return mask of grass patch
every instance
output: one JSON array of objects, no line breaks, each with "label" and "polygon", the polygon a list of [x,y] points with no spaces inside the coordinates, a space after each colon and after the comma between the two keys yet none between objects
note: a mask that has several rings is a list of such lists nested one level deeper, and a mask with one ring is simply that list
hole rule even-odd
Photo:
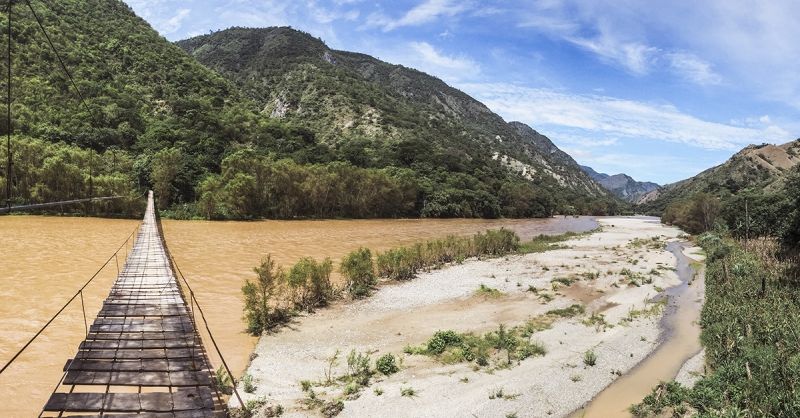
[{"label": "grass patch", "polygon": [[482,296],[488,298],[496,298],[502,296],[503,292],[495,288],[488,287],[484,284],[480,284],[479,288],[474,292],[476,296]]},{"label": "grass patch", "polygon": [[547,313],[549,315],[553,315],[566,318],[571,318],[585,313],[585,307],[580,304],[574,304],[566,308],[549,310]]},{"label": "grass patch", "polygon": [[565,249],[570,247],[558,244],[567,240],[589,235],[600,231],[600,227],[595,229],[590,231],[580,233],[572,232],[556,235],[540,235],[527,242],[522,243],[519,247],[519,252],[524,254],[529,253],[536,253],[559,249]]}]

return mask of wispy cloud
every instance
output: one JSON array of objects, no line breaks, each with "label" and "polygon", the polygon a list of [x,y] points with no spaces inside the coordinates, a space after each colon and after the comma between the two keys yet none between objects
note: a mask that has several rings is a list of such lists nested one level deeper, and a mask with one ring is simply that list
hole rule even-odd
[{"label": "wispy cloud", "polygon": [[441,17],[455,16],[469,9],[469,4],[463,1],[453,0],[426,0],[404,13],[401,17],[394,19],[389,17],[382,13],[376,12],[369,15],[367,21],[367,26],[376,26],[380,27],[385,31],[391,31],[398,28],[408,26],[416,26],[432,22]]},{"label": "wispy cloud", "polygon": [[653,104],[598,95],[577,95],[545,89],[538,89],[500,83],[496,84],[463,84],[462,87],[480,99],[493,110],[510,119],[522,120],[552,134],[556,138],[566,134],[572,138],[582,138],[588,141],[605,141],[611,138],[619,138],[656,141],[666,141],[711,150],[736,150],[749,143],[774,142],[781,143],[792,139],[789,133],[778,125],[763,123],[757,127],[746,127],[704,120],[683,112],[671,105]]},{"label": "wispy cloud", "polygon": [[178,10],[175,15],[174,15],[165,21],[161,23],[157,29],[163,34],[170,34],[175,32],[181,28],[182,23],[187,16],[191,13],[191,9],[184,8]]},{"label": "wispy cloud", "polygon": [[715,85],[721,83],[722,77],[714,71],[709,63],[690,53],[679,52],[665,54],[665,58],[669,61],[670,66],[680,75],[690,81],[700,85]]},{"label": "wispy cloud", "polygon": [[480,73],[480,66],[470,58],[462,56],[449,56],[437,50],[430,44],[426,42],[410,42],[409,46],[418,59],[417,66],[424,71],[428,71],[435,75],[440,74],[451,80],[465,79],[473,77]]}]

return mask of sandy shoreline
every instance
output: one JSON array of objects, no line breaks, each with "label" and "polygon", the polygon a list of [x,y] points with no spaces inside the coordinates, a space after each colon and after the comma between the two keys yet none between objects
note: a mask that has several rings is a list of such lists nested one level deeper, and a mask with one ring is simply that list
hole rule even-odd
[{"label": "sandy shoreline", "polygon": [[[246,400],[262,398],[285,407],[285,416],[322,416],[318,409],[308,409],[302,400],[308,398],[299,381],[322,381],[328,366],[328,359],[339,349],[344,357],[352,350],[371,354],[372,359],[389,352],[402,358],[401,371],[391,376],[377,375],[359,397],[349,396],[339,416],[366,417],[375,415],[406,417],[473,416],[485,417],[524,416],[563,416],[576,409],[651,353],[658,344],[660,307],[648,301],[666,289],[680,283],[674,271],[675,257],[663,247],[666,241],[676,240],[682,231],[642,218],[601,218],[603,231],[564,243],[568,248],[491,260],[474,260],[429,273],[409,282],[384,286],[370,299],[348,304],[341,304],[298,319],[291,328],[261,338],[248,371],[257,386],[253,394],[242,393]],[[451,329],[461,332],[487,332],[502,323],[512,327],[554,309],[583,304],[587,313],[573,318],[560,318],[548,329],[536,333],[531,337],[545,346],[548,354],[524,360],[511,368],[473,370],[473,363],[446,365],[428,356],[403,354],[403,346],[424,344],[437,330]],[[477,297],[474,292],[482,283],[504,293],[498,298]],[[330,400],[339,396],[343,388],[330,386],[316,389],[317,397]],[[604,315],[606,326],[587,325],[583,323],[592,312]],[[593,368],[583,364],[583,353],[591,349],[598,355],[597,363]],[[553,288],[552,279],[569,277],[580,278],[575,284]],[[343,374],[346,366],[342,358],[332,374]],[[401,396],[401,389],[411,387],[416,393],[413,397]],[[499,390],[507,394],[506,399],[489,396]],[[540,290],[539,295],[526,291],[530,285]],[[547,302],[540,293],[547,293],[554,298]]]}]

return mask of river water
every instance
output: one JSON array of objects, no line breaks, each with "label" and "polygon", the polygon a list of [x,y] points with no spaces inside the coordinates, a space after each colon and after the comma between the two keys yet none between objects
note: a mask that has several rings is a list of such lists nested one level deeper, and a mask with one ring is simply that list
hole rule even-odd
[{"label": "river water", "polygon": [[[379,250],[451,234],[466,235],[492,228],[506,227],[515,231],[525,240],[537,235],[590,230],[597,226],[593,219],[584,217],[526,220],[480,220],[476,219],[273,221],[239,222],[163,221],[164,234],[170,250],[193,289],[205,313],[212,331],[234,374],[242,374],[257,339],[243,332],[241,284],[253,275],[252,269],[266,253],[271,253],[278,263],[287,266],[304,256],[330,257],[336,262],[345,254],[361,246]],[[138,224],[135,220],[26,216],[0,216],[0,363],[4,364],[74,293],[125,240]],[[80,299],[76,299],[24,353],[0,377],[0,417],[25,417],[37,415],[61,376],[64,364],[76,351],[85,331]],[[116,264],[113,260],[84,291],[83,300],[90,325],[116,275]],[[205,342],[214,364],[220,364],[207,338]]]}]

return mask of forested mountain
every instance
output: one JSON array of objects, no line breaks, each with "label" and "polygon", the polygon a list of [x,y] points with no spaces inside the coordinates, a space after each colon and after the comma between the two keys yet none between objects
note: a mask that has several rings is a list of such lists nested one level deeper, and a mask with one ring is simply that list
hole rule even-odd
[{"label": "forested mountain", "polygon": [[258,103],[263,116],[307,125],[336,156],[358,167],[409,167],[433,186],[427,193],[428,215],[458,215],[465,189],[479,193],[476,197],[482,201],[495,193],[504,214],[520,216],[541,213],[549,207],[561,209],[572,204],[580,211],[605,212],[609,202],[614,203],[607,193],[580,170],[574,160],[554,146],[547,138],[518,122],[507,123],[481,103],[436,78],[412,69],[383,62],[367,55],[330,49],[320,40],[288,27],[258,29],[234,28],[177,42],[180,46],[201,62],[236,83],[248,97]]},{"label": "forested mountain", "polygon": [[632,203],[643,203],[642,198],[647,195],[662,188],[658,184],[650,182],[640,182],[627,175],[622,173],[613,175],[603,173],[599,173],[590,167],[586,166],[580,166],[582,170],[588,174],[591,178],[618,197]]},{"label": "forested mountain", "polygon": [[[691,178],[664,187],[647,196],[650,200],[642,205],[643,210],[656,214],[662,214],[667,222],[680,221],[694,205],[695,212],[706,212],[705,216],[694,216],[708,218],[707,214],[718,214],[734,232],[753,236],[766,235],[774,236],[778,234],[788,213],[794,211],[787,187],[787,182],[800,181],[800,139],[780,145],[763,144],[748,146],[720,165],[709,169]],[[690,229],[707,229],[710,225]]]},{"label": "forested mountain", "polygon": [[[51,49],[26,4],[13,3],[13,143],[12,198],[16,203],[61,200],[91,195],[138,195],[151,186],[174,216],[202,216],[210,218],[432,216],[542,216],[564,211],[604,213],[615,210],[617,202],[579,170],[572,160],[542,149],[540,136],[520,133],[517,125],[509,124],[467,95],[417,71],[384,63],[364,55],[329,50],[321,41],[287,28],[253,30],[233,29],[181,42],[191,55],[163,38],[119,0],[68,0],[57,2],[31,2],[55,45],[58,56]],[[85,101],[84,106],[59,65],[59,55],[69,69]],[[5,8],[0,15],[0,27],[6,28]],[[0,186],[4,186],[7,176],[3,169]],[[5,61],[1,62],[0,73],[5,74]],[[126,212],[126,206],[108,210]]]}]

